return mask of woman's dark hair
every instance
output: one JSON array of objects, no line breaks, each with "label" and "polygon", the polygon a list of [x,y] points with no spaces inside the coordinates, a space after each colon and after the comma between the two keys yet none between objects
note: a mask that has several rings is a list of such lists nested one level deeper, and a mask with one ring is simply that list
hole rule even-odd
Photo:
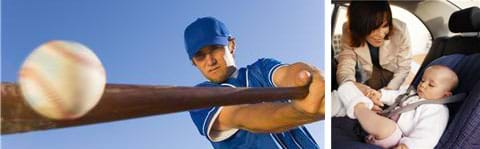
[{"label": "woman's dark hair", "polygon": [[363,45],[366,41],[367,36],[373,31],[378,28],[383,24],[384,20],[386,20],[389,27],[389,33],[385,37],[387,40],[392,33],[393,28],[392,19],[392,15],[389,3],[388,1],[352,1],[348,8],[347,14],[348,20],[348,24],[351,35],[351,43],[350,43],[352,47],[358,47]]}]

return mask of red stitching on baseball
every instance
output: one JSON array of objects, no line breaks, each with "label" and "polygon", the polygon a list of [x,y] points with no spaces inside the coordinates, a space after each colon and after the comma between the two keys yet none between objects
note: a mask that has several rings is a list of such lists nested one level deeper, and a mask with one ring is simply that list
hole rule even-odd
[{"label": "red stitching on baseball", "polygon": [[91,61],[87,58],[81,56],[71,52],[68,50],[64,50],[62,49],[67,49],[63,44],[62,42],[56,41],[52,41],[47,43],[47,46],[49,46],[61,55],[73,60],[74,61],[93,68],[101,73],[101,75],[105,76],[105,72],[101,64],[95,63]]},{"label": "red stitching on baseball", "polygon": [[38,75],[37,71],[31,67],[25,66],[24,65],[19,74],[22,79],[28,79],[30,80],[39,86],[42,91],[46,93],[47,99],[52,102],[56,109],[59,109],[56,111],[62,113],[62,117],[69,118],[73,118],[73,114],[63,108],[60,103],[61,99],[59,95],[54,91],[53,87],[50,86],[47,81],[40,77]]}]

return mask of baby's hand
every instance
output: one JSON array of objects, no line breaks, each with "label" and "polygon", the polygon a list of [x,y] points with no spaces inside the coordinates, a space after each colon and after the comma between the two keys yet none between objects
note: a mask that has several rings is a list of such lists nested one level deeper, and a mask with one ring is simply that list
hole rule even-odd
[{"label": "baby's hand", "polygon": [[372,89],[368,86],[367,85],[355,82],[354,83],[359,90],[367,97],[372,100],[372,101],[374,104],[373,111],[378,112],[382,110],[383,104],[380,100],[381,94],[381,93],[373,89]]}]

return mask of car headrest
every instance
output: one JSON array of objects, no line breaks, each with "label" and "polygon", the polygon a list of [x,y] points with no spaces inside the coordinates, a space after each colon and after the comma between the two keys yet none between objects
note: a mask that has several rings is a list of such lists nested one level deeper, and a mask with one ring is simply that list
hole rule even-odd
[{"label": "car headrest", "polygon": [[469,8],[457,11],[452,14],[449,19],[449,23],[448,23],[450,31],[455,33],[464,32],[480,32],[480,8],[478,7],[471,7]]}]

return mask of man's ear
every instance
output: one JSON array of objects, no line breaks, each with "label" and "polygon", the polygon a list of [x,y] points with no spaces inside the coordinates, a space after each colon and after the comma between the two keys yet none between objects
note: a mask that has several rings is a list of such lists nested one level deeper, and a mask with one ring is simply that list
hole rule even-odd
[{"label": "man's ear", "polygon": [[192,59],[191,61],[193,66],[196,66],[195,61]]},{"label": "man's ear", "polygon": [[228,41],[229,39],[229,42],[228,47],[230,51],[230,52],[234,57],[234,55],[236,48],[235,38],[231,37],[229,37]]}]

